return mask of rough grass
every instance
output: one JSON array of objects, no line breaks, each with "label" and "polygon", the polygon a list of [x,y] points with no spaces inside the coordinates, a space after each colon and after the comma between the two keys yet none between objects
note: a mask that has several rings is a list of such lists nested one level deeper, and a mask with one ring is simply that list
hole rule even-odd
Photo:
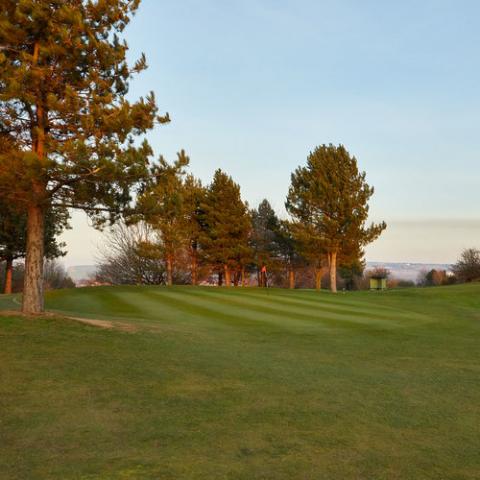
[{"label": "rough grass", "polygon": [[[480,473],[480,284],[456,287],[395,291],[385,293],[319,294],[309,291],[241,289],[132,287],[84,289],[52,292],[48,297],[48,308],[64,315],[107,320],[135,326],[134,332],[97,328],[67,319],[0,317],[0,479],[114,480],[119,479],[368,479],[479,479]],[[0,297],[0,309],[14,309],[12,297]]]}]

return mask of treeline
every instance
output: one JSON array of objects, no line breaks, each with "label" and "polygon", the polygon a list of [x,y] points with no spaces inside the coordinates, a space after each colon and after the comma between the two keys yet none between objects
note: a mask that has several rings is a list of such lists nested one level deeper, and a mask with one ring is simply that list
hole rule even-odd
[{"label": "treeline", "polygon": [[[63,226],[55,217],[71,209],[84,210],[95,227],[116,223],[123,215],[130,224],[143,222],[153,230],[153,237],[135,246],[136,253],[149,265],[161,263],[165,271],[165,283],[173,283],[180,274],[180,257],[188,257],[190,282],[197,283],[205,268],[226,285],[242,283],[251,270],[267,269],[267,282],[280,264],[292,282],[305,264],[313,271],[317,287],[327,269],[332,290],[337,288],[337,271],[359,271],[363,265],[363,247],[381,233],[386,224],[366,226],[369,199],[374,190],[365,183],[365,174],[358,171],[355,159],[342,147],[322,146],[312,152],[306,165],[294,171],[286,203],[292,221],[267,230],[268,248],[255,236],[262,230],[254,227],[256,216],[240,198],[240,189],[227,174],[219,171],[210,185],[204,187],[194,178],[183,173],[187,158],[182,154],[174,165],[170,165],[162,159],[150,170],[153,151],[146,139],[146,134],[159,125],[171,121],[168,113],[160,114],[153,91],[138,100],[126,99],[132,77],[148,68],[144,55],[130,64],[127,60],[128,47],[124,37],[125,29],[139,7],[138,0],[111,0],[103,2],[50,2],[3,0],[0,14],[0,204],[8,206],[7,214],[20,215],[24,224],[21,254],[25,256],[25,277],[21,310],[28,315],[44,312],[44,259],[49,256],[49,215],[54,229]],[[12,272],[12,254],[1,258],[7,263],[6,271]],[[139,193],[139,204],[128,213],[134,194]]]},{"label": "treeline", "polygon": [[360,288],[368,289],[368,282],[370,277],[381,278],[386,278],[388,288],[428,287],[445,286],[480,281],[480,250],[475,248],[467,248],[462,251],[456,263],[450,266],[449,269],[439,269],[423,270],[419,272],[416,281],[394,278],[388,269],[381,267],[377,267],[364,273],[364,281],[359,283]]},{"label": "treeline", "polygon": [[139,195],[135,207],[126,213],[125,223],[113,229],[101,254],[98,269],[98,280],[114,284],[196,284],[206,282],[227,286],[251,285],[291,287],[314,286],[319,290],[326,283],[334,292],[338,286],[353,289],[364,270],[363,247],[379,236],[386,227],[384,223],[367,225],[368,202],[374,190],[366,183],[365,173],[358,170],[357,162],[343,146],[323,145],[311,152],[304,167],[299,167],[293,172],[285,205],[291,219],[281,220],[266,199],[253,209],[241,198],[240,186],[227,174],[220,169],[216,171],[210,184],[205,186],[191,174],[187,173],[189,159],[183,150],[171,165],[162,157],[151,169],[150,178]]},{"label": "treeline", "polygon": [[[55,259],[47,259],[44,265],[43,278],[43,285],[45,290],[51,290],[69,288],[74,288],[75,284],[68,274],[64,266]],[[23,291],[23,287],[25,272],[25,266],[23,261],[19,261],[14,263],[12,267],[8,267],[6,262],[0,263],[0,292],[7,293],[18,293]]]},{"label": "treeline", "polygon": [[429,271],[421,272],[418,279],[417,284],[420,286],[438,286],[451,285],[457,283],[468,283],[476,281],[480,281],[480,250],[475,248],[468,248],[463,250],[459,258],[456,263],[451,266],[451,271],[433,269]]}]

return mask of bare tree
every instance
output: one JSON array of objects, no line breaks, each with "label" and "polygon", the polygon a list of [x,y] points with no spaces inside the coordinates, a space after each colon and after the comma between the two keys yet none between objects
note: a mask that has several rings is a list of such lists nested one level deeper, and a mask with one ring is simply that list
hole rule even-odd
[{"label": "bare tree", "polygon": [[99,250],[97,261],[97,280],[115,285],[128,284],[160,284],[165,283],[165,268],[164,261],[157,256],[148,254],[143,246],[153,243],[158,243],[159,239],[156,233],[148,224],[141,222],[134,225],[126,225],[125,222],[120,222],[111,228],[107,234],[105,243]]},{"label": "bare tree", "polygon": [[480,250],[475,248],[464,249],[459,259],[452,269],[455,275],[459,282],[469,282],[477,280],[480,280]]},{"label": "bare tree", "polygon": [[59,289],[68,288],[74,288],[75,284],[68,274],[64,266],[57,261],[53,259],[45,261],[44,266],[43,279],[44,277],[44,289],[47,290]]}]

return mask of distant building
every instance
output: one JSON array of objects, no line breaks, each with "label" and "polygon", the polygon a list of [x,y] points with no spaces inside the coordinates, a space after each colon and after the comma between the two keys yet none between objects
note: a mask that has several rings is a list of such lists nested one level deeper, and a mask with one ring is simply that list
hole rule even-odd
[{"label": "distant building", "polygon": [[377,275],[379,276],[374,276],[370,277],[370,290],[386,290],[387,288],[387,280],[386,276],[381,275],[383,276]]}]

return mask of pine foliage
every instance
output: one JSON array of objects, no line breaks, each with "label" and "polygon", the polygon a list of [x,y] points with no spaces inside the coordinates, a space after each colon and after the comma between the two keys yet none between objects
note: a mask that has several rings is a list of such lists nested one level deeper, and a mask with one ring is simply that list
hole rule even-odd
[{"label": "pine foliage", "polygon": [[[0,201],[0,261],[9,259],[13,260],[25,257],[26,253],[26,214],[14,208],[7,202]],[[68,227],[68,214],[66,210],[57,208],[48,210],[46,214],[44,246],[45,257],[51,259],[65,255],[65,244],[57,242],[57,238],[64,229]]]},{"label": "pine foliage", "polygon": [[231,177],[219,169],[215,172],[213,180],[207,191],[205,199],[201,206],[202,212],[201,216],[202,228],[200,239],[203,257],[208,264],[220,271],[224,269],[235,270],[243,268],[251,259],[251,250],[249,246],[249,238],[251,230],[251,220],[247,205],[243,202],[241,198],[239,185],[234,182]]},{"label": "pine foliage", "polygon": [[126,62],[127,44],[119,38],[139,4],[138,0],[107,0],[103,1],[59,0],[44,2],[33,0],[3,0],[0,16],[0,132],[4,139],[13,139],[22,153],[13,159],[0,156],[0,195],[19,198],[24,202],[44,205],[52,202],[83,208],[98,222],[104,221],[105,208],[112,218],[129,199],[131,185],[146,174],[147,158],[152,153],[147,143],[135,144],[134,138],[152,128],[156,122],[169,120],[158,116],[153,93],[135,103],[125,100],[131,76],[147,68],[143,55],[132,67]]},{"label": "pine foliage", "polygon": [[[322,256],[327,257],[331,272],[331,283],[335,282],[336,257],[343,254],[348,259],[355,253],[358,257],[363,254],[362,247],[376,239],[387,226],[384,222],[367,226],[369,209],[368,202],[375,190],[366,183],[366,174],[358,170],[357,161],[342,145],[336,146],[330,144],[317,147],[308,157],[306,166],[297,168],[291,177],[291,184],[285,206],[295,221],[294,234],[305,254],[320,263]],[[332,290],[336,290],[336,285],[331,285]]]},{"label": "pine foliage", "polygon": [[280,222],[276,214],[267,199],[263,199],[258,208],[251,211],[252,225],[251,245],[252,245],[254,261],[257,268],[260,268],[265,265],[270,267],[277,261],[279,253],[279,234]]}]

